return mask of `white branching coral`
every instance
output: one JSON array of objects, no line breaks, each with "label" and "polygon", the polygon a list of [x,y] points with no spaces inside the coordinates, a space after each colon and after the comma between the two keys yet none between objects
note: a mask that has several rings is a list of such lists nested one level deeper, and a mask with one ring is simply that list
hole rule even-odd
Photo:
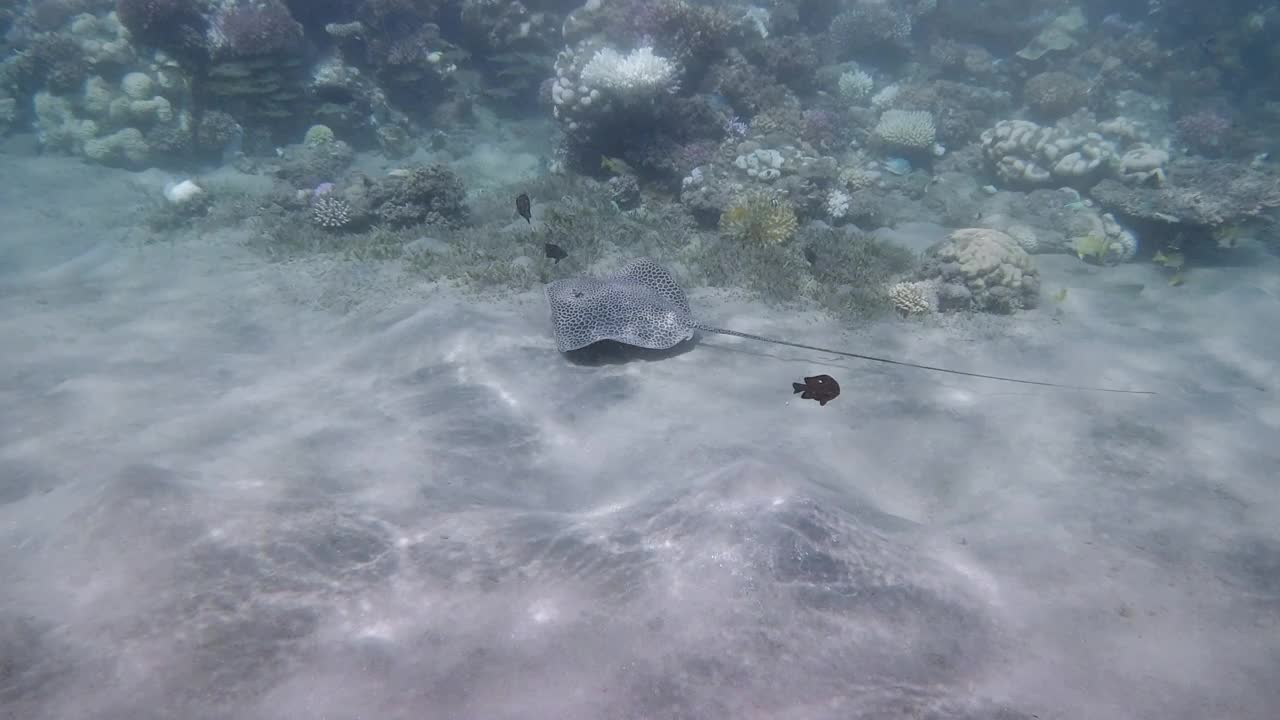
[{"label": "white branching coral", "polygon": [[851,102],[861,101],[869,96],[874,86],[874,82],[871,76],[863,70],[853,70],[842,73],[838,80],[838,88],[840,96],[845,100]]},{"label": "white branching coral", "polygon": [[654,54],[652,47],[642,47],[624,55],[611,48],[603,48],[597,51],[581,70],[580,79],[585,86],[609,91],[624,97],[637,98],[650,96],[663,92],[675,92],[678,88],[678,68],[671,60]]},{"label": "white branching coral", "polygon": [[889,290],[890,302],[897,311],[904,316],[926,314],[933,311],[936,300],[936,284],[928,281],[900,282],[891,286]]},{"label": "white branching coral", "polygon": [[917,150],[931,149],[935,144],[936,131],[932,114],[926,111],[911,111],[892,109],[883,113],[874,131],[876,136],[885,144],[902,149]]},{"label": "white branching coral", "polygon": [[351,207],[345,200],[327,195],[323,195],[315,199],[311,208],[312,221],[317,225],[324,228],[334,230],[346,227],[351,221]]},{"label": "white branching coral", "polygon": [[851,200],[851,196],[847,193],[838,189],[834,189],[828,195],[825,203],[827,214],[834,220],[839,220],[844,218],[848,213]]}]

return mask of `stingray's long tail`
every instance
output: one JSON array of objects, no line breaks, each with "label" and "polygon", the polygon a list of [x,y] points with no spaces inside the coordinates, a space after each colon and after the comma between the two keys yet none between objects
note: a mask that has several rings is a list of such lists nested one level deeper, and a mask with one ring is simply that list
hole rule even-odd
[{"label": "stingray's long tail", "polygon": [[1001,376],[945,368],[819,347],[776,339],[696,323],[695,327],[702,331],[744,338],[769,343],[883,363],[949,374],[1023,384],[1075,390],[1129,394],[1152,395],[1158,394],[1152,391],[1081,386]]}]

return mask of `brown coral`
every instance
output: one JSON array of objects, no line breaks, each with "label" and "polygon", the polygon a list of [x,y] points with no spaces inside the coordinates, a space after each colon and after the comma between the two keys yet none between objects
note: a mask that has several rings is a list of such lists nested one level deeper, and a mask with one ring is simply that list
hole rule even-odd
[{"label": "brown coral", "polygon": [[372,188],[370,194],[371,204],[381,221],[392,227],[402,227],[431,222],[455,225],[465,222],[469,214],[465,201],[466,193],[462,181],[444,164],[437,164],[408,170],[395,170]]},{"label": "brown coral", "polygon": [[1031,77],[1024,84],[1023,97],[1032,112],[1044,119],[1055,120],[1070,114],[1085,105],[1088,99],[1089,87],[1084,81],[1071,74],[1059,71],[1047,71]]},{"label": "brown coral", "polygon": [[687,3],[683,0],[657,0],[650,13],[657,47],[678,58],[685,64],[698,59],[710,59],[720,54],[727,46],[733,23],[725,12],[717,8]]}]

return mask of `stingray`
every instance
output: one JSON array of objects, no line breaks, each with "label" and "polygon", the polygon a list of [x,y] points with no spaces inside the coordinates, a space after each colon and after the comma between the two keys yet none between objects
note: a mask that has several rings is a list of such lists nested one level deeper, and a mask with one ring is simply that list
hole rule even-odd
[{"label": "stingray", "polygon": [[1081,386],[950,369],[865,354],[819,347],[712,326],[694,319],[686,296],[669,271],[650,258],[638,258],[630,261],[615,273],[600,278],[582,277],[557,280],[546,285],[545,292],[550,306],[558,350],[564,354],[603,341],[613,341],[645,349],[664,350],[691,339],[697,331],[739,337],[756,341],[923,370],[1013,383],[1079,390],[1133,394],[1156,394],[1150,391]]}]

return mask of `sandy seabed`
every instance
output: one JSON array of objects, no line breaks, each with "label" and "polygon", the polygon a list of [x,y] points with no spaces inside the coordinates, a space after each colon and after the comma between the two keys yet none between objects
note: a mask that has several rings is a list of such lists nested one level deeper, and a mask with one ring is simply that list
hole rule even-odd
[{"label": "sandy seabed", "polygon": [[[0,718],[22,718],[643,719],[1052,718],[1272,720],[1280,703],[1280,423],[1279,259],[1245,247],[1238,266],[1198,269],[1175,289],[1149,263],[1099,270],[1064,256],[1040,256],[1045,307],[1010,318],[891,321],[850,330],[823,316],[778,310],[716,292],[693,292],[694,312],[712,324],[794,340],[981,372],[1156,390],[1155,397],[1061,391],[926,373],[715,336],[660,358],[577,365],[556,352],[540,291],[482,302],[373,265],[322,259],[270,264],[244,248],[242,229],[148,245],[133,241],[139,178],[60,159],[5,157],[0,200]],[[838,377],[844,393],[826,408],[790,395],[790,382],[820,372]]]}]

